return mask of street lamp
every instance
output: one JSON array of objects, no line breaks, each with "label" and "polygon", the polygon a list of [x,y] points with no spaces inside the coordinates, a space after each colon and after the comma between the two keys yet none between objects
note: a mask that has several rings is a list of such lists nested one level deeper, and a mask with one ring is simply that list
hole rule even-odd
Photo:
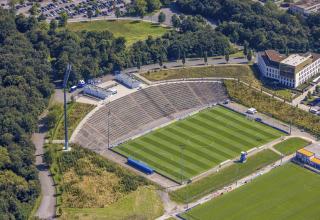
[{"label": "street lamp", "polygon": [[107,120],[107,131],[108,141],[107,139],[108,143],[107,142],[108,146],[108,150],[110,147],[110,124],[109,119],[110,121],[110,116],[111,112],[110,111],[110,107],[108,103],[108,107]]},{"label": "street lamp", "polygon": [[65,72],[63,84],[64,98],[64,122],[65,138],[65,142],[63,150],[65,151],[69,151],[71,150],[69,146],[68,140],[68,136],[67,119],[67,96],[66,98],[67,81],[68,81],[71,70],[71,66],[72,65],[68,64]]}]

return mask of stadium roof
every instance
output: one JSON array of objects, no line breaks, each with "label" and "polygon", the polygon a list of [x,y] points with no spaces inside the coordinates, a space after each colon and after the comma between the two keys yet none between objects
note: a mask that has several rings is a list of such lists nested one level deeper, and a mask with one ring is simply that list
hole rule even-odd
[{"label": "stadium roof", "polygon": [[315,157],[311,159],[312,162],[320,165],[320,159],[319,159]]},{"label": "stadium roof", "polygon": [[303,148],[303,149],[298,150],[297,152],[299,152],[299,153],[304,155],[308,157],[310,157],[314,155],[314,153]]}]

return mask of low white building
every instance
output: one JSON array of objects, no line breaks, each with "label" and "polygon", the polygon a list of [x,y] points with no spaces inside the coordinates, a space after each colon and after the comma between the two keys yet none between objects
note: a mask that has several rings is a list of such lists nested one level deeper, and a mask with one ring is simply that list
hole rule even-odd
[{"label": "low white building", "polygon": [[302,54],[304,55],[296,54],[292,54],[288,56],[281,55],[277,51],[273,50],[266,50],[258,53],[257,58],[257,64],[261,73],[264,77],[269,78],[276,80],[285,86],[290,87],[296,88],[301,84],[307,81],[314,76],[320,72],[320,54],[312,53]]}]

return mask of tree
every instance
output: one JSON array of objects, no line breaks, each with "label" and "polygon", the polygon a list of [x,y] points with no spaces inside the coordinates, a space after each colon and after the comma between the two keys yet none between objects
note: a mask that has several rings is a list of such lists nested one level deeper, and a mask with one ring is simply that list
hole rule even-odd
[{"label": "tree", "polygon": [[55,33],[56,30],[58,26],[57,21],[54,19],[53,18],[50,22],[49,33]]},{"label": "tree", "polygon": [[91,19],[93,16],[93,12],[91,8],[87,10],[87,15],[90,20],[91,20]]},{"label": "tree", "polygon": [[179,45],[177,48],[177,59],[176,57],[177,61],[180,60],[181,56],[181,49]]},{"label": "tree", "polygon": [[249,44],[247,41],[244,41],[244,50],[243,51],[244,55],[247,55],[248,54]]},{"label": "tree", "polygon": [[320,91],[320,85],[317,85],[315,89],[315,90],[318,94]]},{"label": "tree", "polygon": [[185,66],[186,60],[186,55],[184,51],[183,53],[182,60],[183,68]]},{"label": "tree", "polygon": [[[320,26],[316,20],[319,21],[320,15],[314,15],[316,19],[305,18],[289,13],[284,13],[277,7],[274,4],[258,5],[249,1],[234,0],[230,1],[216,0],[218,1],[206,0],[180,0],[175,2],[180,12],[193,15],[201,15],[204,17],[218,21],[224,21],[219,24],[217,29],[231,39],[235,43],[241,44],[245,41],[249,42],[250,47],[258,51],[272,48],[279,51],[283,50],[285,45],[288,45],[290,51],[303,52],[309,47],[315,51],[320,51],[319,34],[316,38],[312,37],[318,32]],[[276,2],[274,0],[266,2]],[[287,30],[285,33],[283,30]]]},{"label": "tree", "polygon": [[38,14],[38,5],[37,4],[33,4],[31,8],[29,10],[30,14],[35,16],[36,15]]},{"label": "tree", "polygon": [[101,14],[101,11],[97,8],[95,11],[95,16],[97,16]]},{"label": "tree", "polygon": [[287,46],[285,48],[285,52],[286,56],[289,56],[289,50]]},{"label": "tree", "polygon": [[250,48],[247,55],[247,60],[250,62],[252,60],[253,56],[252,50]]},{"label": "tree", "polygon": [[159,65],[161,69],[163,65],[163,60],[161,55],[159,58]]},{"label": "tree", "polygon": [[208,61],[207,52],[206,50],[204,53],[204,62],[207,66]]},{"label": "tree", "polygon": [[307,96],[308,100],[312,99],[312,93],[309,91],[308,90]]},{"label": "tree", "polygon": [[171,19],[171,24],[172,22],[173,27],[178,28],[179,28],[181,23],[179,17],[175,14],[174,14]]},{"label": "tree", "polygon": [[39,21],[45,21],[46,19],[46,17],[42,12],[38,18]]},{"label": "tree", "polygon": [[31,134],[35,131],[39,115],[45,108],[53,88],[50,82],[49,76],[52,71],[51,65],[48,61],[49,54],[49,50],[43,41],[49,40],[50,36],[47,35],[46,30],[41,30],[36,18],[33,16],[26,18],[22,16],[15,16],[14,11],[9,10],[5,10],[0,7],[0,45],[1,51],[0,66],[0,73],[1,77],[0,84],[1,101],[0,110],[1,114],[0,119],[0,187],[1,191],[0,200],[0,219],[28,219],[36,198],[39,196],[40,187],[37,176],[37,172],[34,163],[34,147],[31,141]]},{"label": "tree", "polygon": [[62,27],[65,27],[67,24],[68,16],[66,12],[62,12],[64,13],[61,13],[59,21],[59,25]]},{"label": "tree", "polygon": [[161,11],[158,16],[158,22],[161,23],[165,22],[166,19],[166,15]]},{"label": "tree", "polygon": [[137,62],[137,67],[139,71],[141,68],[141,59],[139,55]]},{"label": "tree", "polygon": [[229,52],[226,52],[225,57],[226,62],[228,63],[229,61],[230,55],[229,57]]},{"label": "tree", "polygon": [[10,164],[8,163],[12,163],[11,162],[8,151],[7,150],[7,149],[1,146],[0,147],[0,170],[4,168],[6,168],[4,167]]},{"label": "tree", "polygon": [[160,9],[161,4],[160,0],[146,0],[147,6],[147,10],[149,13]]},{"label": "tree", "polygon": [[17,4],[18,0],[9,0],[9,3],[8,3],[11,10],[15,10],[15,5]]},{"label": "tree", "polygon": [[117,19],[121,16],[121,14],[120,9],[117,7],[116,6],[115,15]]},{"label": "tree", "polygon": [[134,3],[134,7],[137,14],[142,18],[143,18],[146,13],[147,9],[147,4],[145,0],[135,0]]}]

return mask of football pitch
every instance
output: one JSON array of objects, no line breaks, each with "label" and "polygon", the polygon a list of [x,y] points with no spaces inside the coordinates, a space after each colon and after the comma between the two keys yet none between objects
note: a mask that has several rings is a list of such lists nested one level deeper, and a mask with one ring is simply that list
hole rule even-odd
[{"label": "football pitch", "polygon": [[173,123],[165,127],[156,130],[126,143],[118,147],[114,148],[114,150],[128,157],[140,160],[153,168],[158,172],[170,178],[179,182],[188,179],[208,170],[226,160],[239,156],[241,151],[246,151],[250,149],[267,143],[285,134],[284,133],[255,121],[249,120],[242,115],[234,112],[223,107],[219,106],[201,112],[185,119]]},{"label": "football pitch", "polygon": [[249,219],[270,220],[277,220],[288,219],[292,220],[319,219],[320,213],[319,207],[320,197],[320,192],[319,188],[320,182],[320,175],[292,163],[289,163],[258,178],[252,182],[236,190],[204,204],[196,207],[181,216],[188,220],[225,220],[245,220]]}]

